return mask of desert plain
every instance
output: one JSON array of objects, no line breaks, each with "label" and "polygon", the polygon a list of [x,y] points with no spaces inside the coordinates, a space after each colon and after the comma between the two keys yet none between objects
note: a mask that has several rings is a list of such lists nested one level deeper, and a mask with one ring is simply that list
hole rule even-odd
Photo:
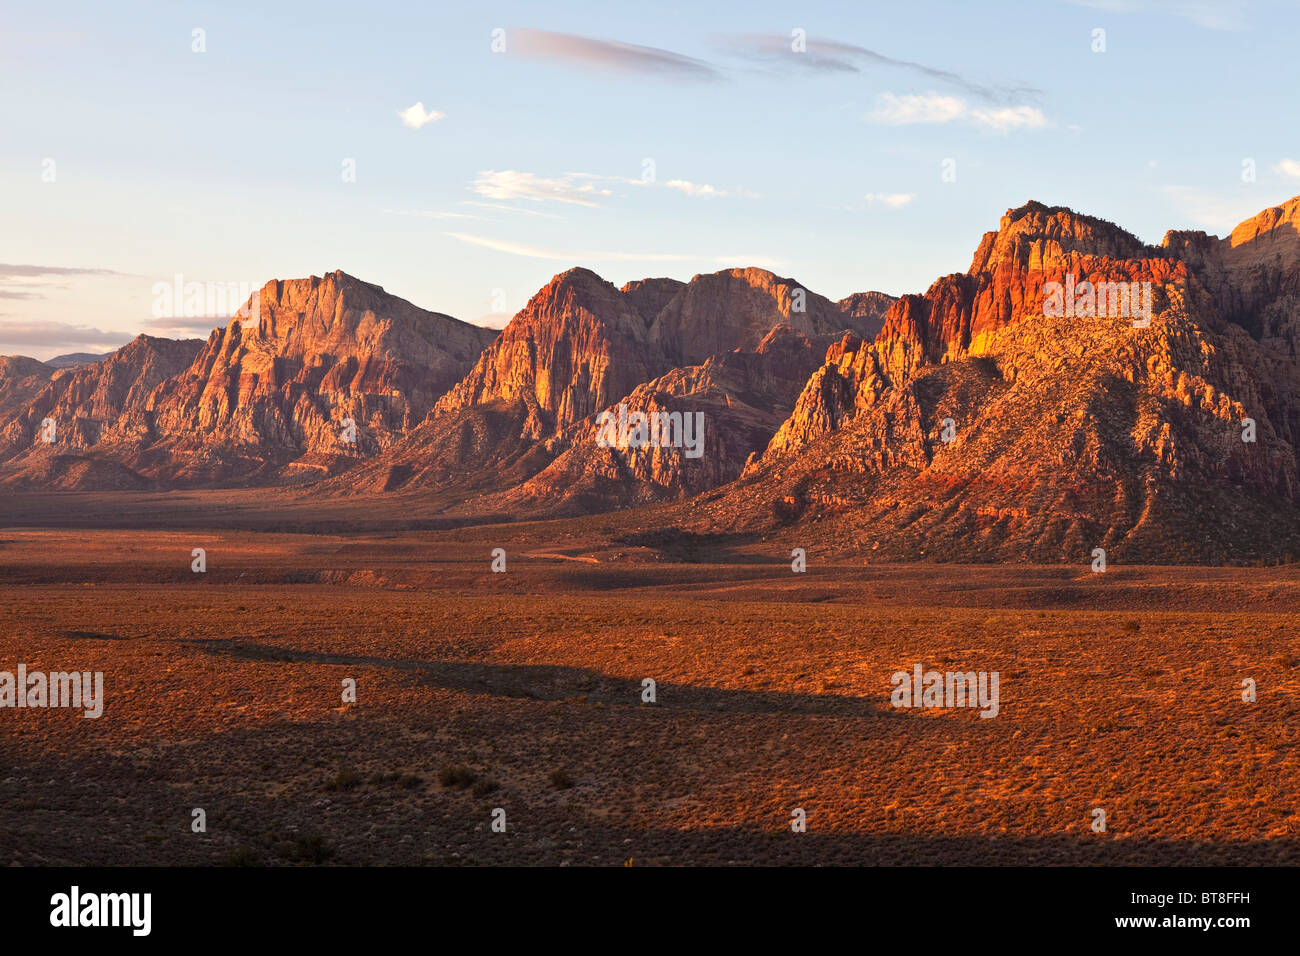
[{"label": "desert plain", "polygon": [[[0,709],[0,862],[9,865],[934,865],[938,864],[1235,865],[1299,863],[1300,567],[1193,567],[1054,565],[896,564],[810,547],[805,573],[792,571],[794,539],[660,530],[654,509],[555,522],[443,525],[400,509],[282,499],[272,492],[10,495],[0,512],[0,669],[103,671],[105,704],[98,720],[72,710]],[[991,720],[972,709],[893,708],[890,675],[919,664],[942,671],[998,672],[1001,706]],[[192,549],[204,548],[206,571],[192,571]],[[356,702],[344,702],[344,681],[355,680]],[[505,571],[491,570],[496,548],[505,551]],[[1244,680],[1255,681],[1256,701],[1243,701]]]}]

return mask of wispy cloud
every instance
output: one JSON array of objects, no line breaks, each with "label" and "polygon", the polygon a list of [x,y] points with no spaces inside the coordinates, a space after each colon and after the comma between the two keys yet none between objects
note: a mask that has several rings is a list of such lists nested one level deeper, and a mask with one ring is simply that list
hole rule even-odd
[{"label": "wispy cloud", "polygon": [[457,232],[448,232],[447,235],[460,241],[498,251],[529,258],[572,262],[619,261],[658,262],[691,261],[698,258],[690,255],[654,253],[627,253],[608,250],[590,251],[559,250],[506,240],[501,240]]},{"label": "wispy cloud", "polygon": [[864,197],[867,202],[873,204],[877,202],[894,209],[898,209],[907,205],[915,198],[915,194],[909,193],[868,193]]},{"label": "wispy cloud", "polygon": [[490,218],[466,213],[460,213],[445,211],[417,210],[403,210],[383,209],[384,214],[400,216],[426,218],[438,220],[447,220],[451,219],[485,221],[497,221]]},{"label": "wispy cloud", "polygon": [[591,178],[581,174],[567,174],[559,178],[544,178],[531,173],[509,170],[498,171],[488,170],[480,172],[470,187],[476,193],[487,198],[497,200],[508,200],[521,199],[533,201],[553,201],[592,207],[597,206],[596,198],[610,195],[611,191],[582,180]]},{"label": "wispy cloud", "polygon": [[418,129],[429,123],[438,121],[445,118],[445,113],[433,110],[426,111],[422,100],[412,106],[397,112],[403,124],[411,128]]},{"label": "wispy cloud", "polygon": [[882,67],[898,69],[932,80],[944,82],[986,101],[1002,101],[1041,94],[1040,90],[1024,83],[1006,84],[984,84],[952,71],[889,56],[857,44],[805,37],[797,50],[795,37],[764,34],[739,34],[724,38],[723,44],[730,51],[775,67],[815,73],[859,73],[868,67]]},{"label": "wispy cloud", "polygon": [[663,49],[615,41],[597,39],[574,34],[524,28],[519,28],[507,31],[506,54],[567,64],[602,72],[652,76],[673,79],[706,80],[718,79],[721,75],[710,63]]},{"label": "wispy cloud", "polygon": [[1245,0],[1069,0],[1072,4],[1113,13],[1127,13],[1149,12],[1180,17],[1206,29],[1233,32],[1248,29]]},{"label": "wispy cloud", "polygon": [[693,262],[710,261],[723,265],[738,265],[755,266],[774,270],[782,267],[781,261],[762,256],[698,256],[685,254],[622,252],[605,249],[597,251],[585,251],[549,248],[506,240],[502,240],[456,232],[448,232],[447,235],[462,242],[514,255],[530,258],[571,263],[608,262]]},{"label": "wispy cloud", "polygon": [[936,92],[899,95],[888,92],[877,95],[877,109],[867,115],[867,120],[887,125],[943,124],[958,121],[967,122],[1000,132],[1021,128],[1042,128],[1049,125],[1045,116],[1038,108],[1025,105],[1010,107],[972,109],[967,102],[958,97],[942,95]]},{"label": "wispy cloud", "polygon": [[458,204],[507,213],[512,213],[536,217],[540,217],[552,219],[561,219],[565,218],[557,214],[498,203],[488,203],[470,200],[463,200]]},{"label": "wispy cloud", "polygon": [[0,280],[16,278],[40,278],[52,276],[106,275],[121,276],[126,274],[107,269],[5,264],[0,264]]}]

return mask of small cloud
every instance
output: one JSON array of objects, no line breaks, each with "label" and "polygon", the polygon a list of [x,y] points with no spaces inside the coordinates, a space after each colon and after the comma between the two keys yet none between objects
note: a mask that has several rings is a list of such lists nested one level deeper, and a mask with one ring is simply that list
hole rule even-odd
[{"label": "small cloud", "polygon": [[474,192],[489,199],[502,200],[524,199],[538,202],[546,200],[592,207],[597,206],[596,198],[610,195],[612,191],[598,187],[592,183],[578,181],[594,177],[583,174],[569,173],[560,178],[544,178],[531,173],[509,170],[498,171],[489,170],[480,172],[470,187]]},{"label": "small cloud", "polygon": [[1041,110],[1027,106],[1019,106],[987,110],[973,110],[971,116],[974,121],[989,128],[1002,132],[1019,128],[1044,128],[1049,124]]},{"label": "small cloud", "polygon": [[676,79],[707,80],[719,79],[720,75],[714,67],[706,62],[663,49],[551,31],[521,28],[507,31],[507,53],[533,59],[565,63],[606,73],[636,74]]},{"label": "small cloud", "polygon": [[1300,163],[1293,159],[1287,158],[1283,158],[1277,165],[1273,167],[1273,171],[1282,175],[1295,178],[1300,178]]},{"label": "small cloud", "polygon": [[439,121],[445,117],[444,113],[437,111],[426,111],[423,102],[421,101],[404,110],[397,112],[403,123],[410,128],[418,129],[429,123]]},{"label": "small cloud", "polygon": [[962,99],[937,93],[899,95],[887,92],[877,96],[877,108],[866,117],[872,121],[887,125],[943,124],[958,121],[965,121],[1001,132],[1019,128],[1041,128],[1049,125],[1041,110],[1026,105],[986,109],[973,109]]},{"label": "small cloud", "polygon": [[934,124],[951,122],[965,116],[967,111],[966,103],[957,97],[943,96],[936,93],[899,95],[886,92],[877,97],[878,108],[868,116],[871,120],[888,125]]},{"label": "small cloud", "polygon": [[907,193],[894,193],[890,194],[880,193],[867,193],[864,198],[869,203],[873,203],[877,202],[894,209],[902,208],[908,204],[915,198],[915,194]]},{"label": "small cloud", "polygon": [[[758,198],[757,194],[743,189],[739,189],[732,191],[718,189],[711,185],[693,183],[688,181],[675,179],[664,182],[665,187],[682,192],[690,196],[702,198],[730,197],[751,198]],[[636,179],[633,183],[640,183]]]}]

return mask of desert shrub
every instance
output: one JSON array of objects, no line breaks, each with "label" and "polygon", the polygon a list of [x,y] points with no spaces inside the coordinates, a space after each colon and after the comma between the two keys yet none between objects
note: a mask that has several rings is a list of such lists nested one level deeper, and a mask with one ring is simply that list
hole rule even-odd
[{"label": "desert shrub", "polygon": [[438,781],[442,786],[462,789],[471,785],[477,780],[477,775],[467,767],[458,765],[441,768],[438,775]]}]

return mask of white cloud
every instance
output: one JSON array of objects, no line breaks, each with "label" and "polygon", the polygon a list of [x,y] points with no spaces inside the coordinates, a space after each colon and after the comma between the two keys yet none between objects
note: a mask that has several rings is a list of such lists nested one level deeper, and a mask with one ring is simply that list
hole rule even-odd
[{"label": "white cloud", "polygon": [[969,122],[1000,132],[1021,128],[1042,128],[1050,125],[1040,109],[1024,105],[1009,107],[973,109],[962,98],[935,93],[899,95],[887,92],[877,96],[877,108],[867,116],[868,120],[887,125],[944,124],[957,121]]},{"label": "white cloud", "polygon": [[1273,167],[1273,171],[1286,176],[1291,177],[1300,178],[1300,163],[1293,159],[1287,158],[1283,158],[1277,165]]},{"label": "white cloud", "polygon": [[908,204],[915,198],[915,194],[907,193],[886,194],[884,193],[868,193],[864,197],[868,203],[873,203],[878,202],[891,208],[898,209]]},{"label": "white cloud", "polygon": [[1027,106],[1019,106],[985,110],[974,110],[970,115],[974,121],[995,130],[1002,132],[1018,128],[1042,128],[1048,125],[1045,117],[1041,110]]},{"label": "white cloud", "polygon": [[577,182],[591,177],[584,174],[566,173],[562,178],[544,178],[531,173],[509,170],[498,171],[488,170],[480,172],[470,187],[474,192],[489,199],[500,200],[524,199],[534,201],[554,201],[592,207],[597,206],[596,198],[611,195],[610,190],[597,187],[590,182]]},{"label": "white cloud", "polygon": [[711,185],[693,183],[688,180],[668,180],[663,184],[668,188],[673,189],[694,197],[703,198],[728,197],[758,198],[757,194],[743,189],[739,189],[732,191],[718,189]]},{"label": "white cloud", "polygon": [[959,97],[945,96],[936,93],[899,95],[886,92],[877,97],[878,107],[869,117],[875,121],[889,125],[933,124],[950,122],[966,115],[968,106]]},{"label": "white cloud", "polygon": [[418,129],[431,122],[439,121],[445,117],[444,113],[437,111],[426,111],[421,100],[405,110],[397,111],[403,124],[411,128]]}]

